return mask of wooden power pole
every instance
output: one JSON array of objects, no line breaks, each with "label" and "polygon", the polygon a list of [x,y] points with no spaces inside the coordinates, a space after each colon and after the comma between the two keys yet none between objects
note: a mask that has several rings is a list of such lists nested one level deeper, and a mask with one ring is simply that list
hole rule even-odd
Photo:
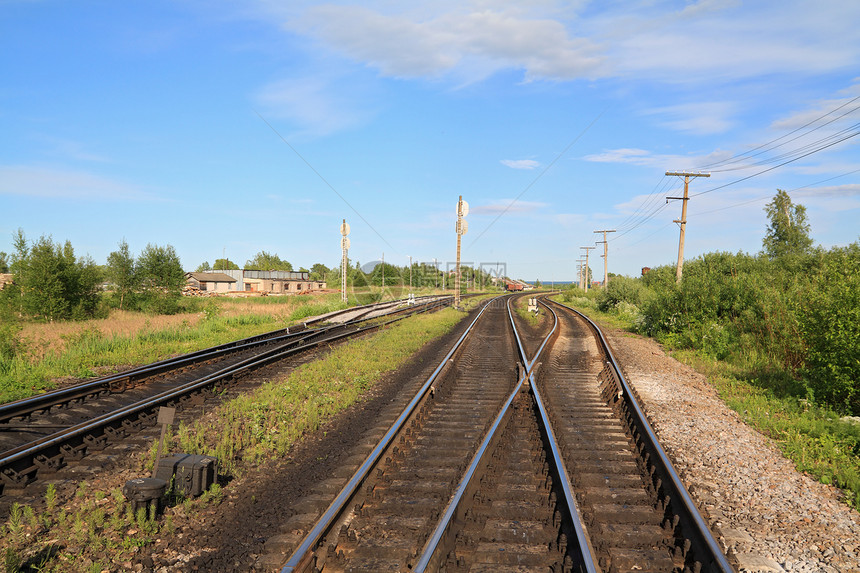
[{"label": "wooden power pole", "polygon": [[689,182],[691,177],[710,177],[710,173],[690,172],[666,172],[666,176],[684,176],[684,197],[667,197],[667,202],[671,199],[679,199],[683,201],[681,219],[672,221],[680,225],[680,233],[678,259],[676,270],[676,283],[681,282],[682,272],[686,222],[687,202],[689,200],[688,191]]},{"label": "wooden power pole", "polygon": [[604,243],[604,253],[602,256],[604,259],[604,280],[603,287],[605,291],[608,287],[608,244],[606,235],[607,233],[616,232],[616,230],[597,230],[593,233],[603,233],[603,241],[596,241],[597,244]]},{"label": "wooden power pole", "polygon": [[468,227],[467,221],[464,219],[469,211],[468,203],[462,199],[460,194],[457,207],[457,220],[455,228],[457,236],[456,255],[455,290],[454,306],[459,309],[460,303],[460,261],[461,241],[462,235],[466,234]]},{"label": "wooden power pole", "polygon": [[588,267],[589,250],[597,248],[593,246],[587,246],[585,247],[579,247],[586,250],[585,254],[586,256],[585,260],[584,277],[585,291],[587,294],[588,290],[589,276],[588,277],[589,265]]}]

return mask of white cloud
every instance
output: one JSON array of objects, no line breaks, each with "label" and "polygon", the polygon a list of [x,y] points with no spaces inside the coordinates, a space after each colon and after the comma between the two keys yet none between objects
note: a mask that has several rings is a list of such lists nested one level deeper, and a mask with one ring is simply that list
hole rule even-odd
[{"label": "white cloud", "polygon": [[702,135],[724,133],[730,130],[735,123],[729,119],[736,113],[734,104],[726,102],[696,102],[670,106],[651,108],[646,113],[656,116],[662,125],[674,130]]},{"label": "white cloud", "polygon": [[378,69],[382,75],[397,77],[437,77],[453,72],[460,77],[473,75],[472,80],[480,79],[503,69],[519,69],[524,71],[526,80],[592,78],[604,75],[603,60],[599,47],[589,39],[572,35],[565,21],[545,17],[546,10],[530,11],[480,2],[467,7],[439,5],[435,10],[424,6],[408,12],[387,15],[383,10],[362,6],[328,4],[310,7],[301,18],[286,23],[287,28],[302,35],[312,35],[332,49],[368,66]]},{"label": "white cloud", "polygon": [[48,198],[93,200],[106,201],[158,201],[163,200],[136,186],[90,173],[50,168],[43,168],[27,166],[0,166],[0,194]]},{"label": "white cloud", "polygon": [[36,139],[44,142],[52,148],[52,153],[55,155],[79,161],[96,162],[106,162],[110,160],[105,156],[88,150],[84,144],[78,141],[71,140],[50,136],[37,136]]},{"label": "white cloud", "polygon": [[359,85],[351,82],[349,90],[340,86],[340,81],[319,76],[285,79],[271,83],[260,89],[255,98],[259,105],[263,106],[264,114],[267,118],[286,119],[295,124],[302,135],[315,137],[327,135],[363,124],[374,114],[363,104]]},{"label": "white cloud", "polygon": [[545,203],[524,201],[509,199],[497,199],[481,205],[471,207],[470,211],[470,215],[498,215],[504,213],[508,214],[513,213],[526,213],[535,211],[547,205]]},{"label": "white cloud", "polygon": [[750,5],[734,0],[701,0],[677,10],[674,3],[661,1],[630,4],[563,3],[551,1],[520,3],[504,0],[443,1],[405,4],[370,0],[359,3],[298,4],[286,9],[264,1],[263,10],[285,20],[285,28],[300,35],[312,37],[330,49],[392,77],[438,77],[449,74],[461,79],[470,75],[473,82],[501,70],[523,70],[526,80],[544,79],[565,80],[611,76],[685,83],[692,80],[713,83],[780,73],[811,74],[851,68],[860,57],[860,40],[854,24],[860,19],[860,2],[823,2],[812,6],[803,0],[786,0],[777,6],[766,3]]},{"label": "white cloud", "polygon": [[810,129],[830,122],[829,129],[844,127],[846,123],[855,123],[860,109],[860,83],[855,83],[845,90],[847,97],[826,99],[814,102],[809,108],[797,111],[786,117],[778,119],[771,124],[772,128],[778,130],[793,130],[809,125]]},{"label": "white cloud", "polygon": [[860,184],[844,184],[844,185],[820,187],[799,190],[791,193],[792,197],[818,197],[841,198],[860,196]]},{"label": "white cloud", "polygon": [[534,160],[526,160],[501,160],[502,164],[513,169],[524,169],[529,170],[534,169],[540,166],[540,163]]},{"label": "white cloud", "polygon": [[635,148],[620,148],[618,149],[605,150],[601,153],[588,155],[583,157],[584,161],[603,163],[616,163],[650,167],[654,167],[664,172],[668,170],[698,170],[698,166],[716,163],[732,155],[731,152],[719,150],[703,155],[692,155],[688,156],[664,154],[655,154],[646,150]]},{"label": "white cloud", "polygon": [[619,149],[607,150],[602,153],[588,155],[583,158],[587,161],[605,163],[627,163],[637,165],[653,165],[656,157],[648,151],[640,149],[630,148],[621,148]]},{"label": "white cloud", "polygon": [[812,5],[802,0],[787,0],[778,5],[763,3],[754,5],[734,3],[700,2],[674,14],[666,3],[658,2],[631,7],[625,6],[626,14],[607,11],[597,15],[594,38],[600,37],[611,47],[608,54],[619,73],[675,83],[708,81],[711,85],[733,80],[779,74],[819,74],[826,71],[850,69],[860,56],[860,38],[853,23],[860,19],[860,4],[848,2],[823,2]]}]

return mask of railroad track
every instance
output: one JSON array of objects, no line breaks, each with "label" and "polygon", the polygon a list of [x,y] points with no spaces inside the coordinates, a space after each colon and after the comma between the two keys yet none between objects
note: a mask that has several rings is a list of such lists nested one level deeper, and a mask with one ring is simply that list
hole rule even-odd
[{"label": "railroad track", "polygon": [[70,463],[102,451],[109,446],[154,427],[158,406],[191,407],[202,404],[212,389],[234,386],[248,373],[291,357],[305,355],[313,349],[373,330],[414,313],[434,310],[451,303],[451,297],[428,297],[411,306],[405,306],[399,301],[348,309],[327,314],[299,325],[196,352],[78,384],[23,400],[0,405],[0,503],[6,507],[14,496],[27,497],[28,486],[42,477],[53,477]]},{"label": "railroad track", "polygon": [[[510,309],[511,296],[489,302],[381,438],[349,477],[316,519],[295,515],[286,522],[283,533],[268,542],[269,553],[258,561],[258,568],[292,573],[299,571],[590,571],[732,571],[657,442],[599,331],[571,310],[555,303],[543,303],[543,332],[523,340],[520,321]],[[318,498],[314,504],[300,502],[297,507],[322,507]]]}]

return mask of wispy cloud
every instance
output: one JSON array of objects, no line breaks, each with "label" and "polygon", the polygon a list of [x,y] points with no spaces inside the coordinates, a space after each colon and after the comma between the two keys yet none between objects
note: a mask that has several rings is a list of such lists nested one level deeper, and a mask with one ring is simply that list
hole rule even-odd
[{"label": "wispy cloud", "polygon": [[652,108],[645,113],[656,116],[661,124],[676,131],[703,135],[724,133],[728,131],[734,126],[734,122],[730,118],[736,114],[736,106],[728,102],[710,102],[699,102]]},{"label": "wispy cloud", "polygon": [[519,7],[495,5],[479,2],[469,5],[447,4],[443,2],[435,10],[426,6],[386,13],[383,3],[376,7],[329,4],[310,7],[302,17],[287,24],[288,28],[300,34],[309,34],[320,39],[332,49],[378,70],[383,76],[402,77],[435,77],[465,69],[477,74],[476,80],[506,68],[523,70],[526,80],[542,78],[557,79],[594,78],[605,74],[599,47],[589,39],[573,36],[565,22],[545,16],[542,10],[528,12]]},{"label": "wispy cloud", "polygon": [[109,158],[102,154],[96,153],[88,149],[86,145],[78,141],[55,137],[47,136],[37,136],[36,139],[45,143],[50,149],[50,153],[55,156],[78,161],[93,162],[108,162]]},{"label": "wispy cloud", "polygon": [[824,2],[811,11],[804,0],[785,0],[777,9],[767,3],[748,5],[737,0],[701,0],[677,9],[676,4],[664,1],[615,4],[492,1],[482,0],[401,4],[370,0],[357,4],[332,2],[320,5],[304,2],[287,9],[272,2],[261,2],[262,10],[286,21],[284,28],[317,41],[320,46],[377,70],[384,76],[404,78],[453,76],[478,81],[501,70],[522,70],[525,79],[571,80],[619,77],[676,83],[695,81],[721,82],[776,73],[815,73],[852,67],[860,57],[860,39],[854,31],[854,22],[860,20],[860,3]]},{"label": "wispy cloud", "polygon": [[533,160],[524,159],[522,160],[501,160],[502,164],[513,169],[520,169],[531,170],[536,168],[540,166],[540,162]]},{"label": "wispy cloud", "polygon": [[823,197],[840,198],[860,196],[860,184],[843,184],[845,185],[830,186],[804,189],[793,192],[791,196],[804,197]]},{"label": "wispy cloud", "polygon": [[498,215],[502,213],[512,214],[515,213],[524,213],[533,212],[546,206],[546,203],[536,202],[522,201],[510,199],[497,199],[481,205],[473,206],[470,210],[470,214],[481,215]]},{"label": "wispy cloud", "polygon": [[141,189],[137,186],[86,172],[27,166],[0,166],[0,194],[48,198],[108,201],[162,201],[166,200]]},{"label": "wispy cloud", "polygon": [[732,155],[729,151],[718,150],[704,155],[692,155],[688,156],[664,154],[656,154],[647,150],[635,148],[621,148],[617,149],[605,150],[601,153],[583,156],[584,161],[603,163],[614,163],[653,167],[663,170],[688,169],[696,169],[696,166],[712,164]]},{"label": "wispy cloud", "polygon": [[294,124],[298,133],[303,136],[314,137],[324,136],[361,125],[373,117],[373,112],[365,105],[357,83],[351,82],[349,90],[343,87],[341,79],[318,76],[285,79],[268,84],[258,91],[254,98],[267,118],[287,120]]},{"label": "wispy cloud", "polygon": [[842,127],[848,122],[855,123],[860,109],[860,101],[855,101],[860,95],[860,82],[856,82],[845,90],[845,97],[824,99],[813,103],[806,109],[798,110],[786,117],[778,119],[772,123],[771,127],[776,130],[793,130],[814,122],[810,127],[833,121],[831,129]]}]

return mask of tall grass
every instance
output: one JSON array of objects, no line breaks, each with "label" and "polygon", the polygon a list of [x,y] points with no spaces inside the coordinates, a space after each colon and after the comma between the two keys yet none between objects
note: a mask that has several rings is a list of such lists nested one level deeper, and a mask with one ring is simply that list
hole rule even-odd
[{"label": "tall grass", "polygon": [[316,429],[332,416],[355,402],[364,392],[402,364],[423,345],[451,330],[466,315],[450,308],[433,313],[414,316],[376,333],[336,347],[324,358],[302,365],[285,378],[270,381],[254,392],[239,397],[223,405],[213,419],[197,422],[192,426],[181,426],[176,433],[182,451],[215,455],[231,471],[236,471],[243,463],[256,461],[272,455],[283,455],[305,433]]}]

